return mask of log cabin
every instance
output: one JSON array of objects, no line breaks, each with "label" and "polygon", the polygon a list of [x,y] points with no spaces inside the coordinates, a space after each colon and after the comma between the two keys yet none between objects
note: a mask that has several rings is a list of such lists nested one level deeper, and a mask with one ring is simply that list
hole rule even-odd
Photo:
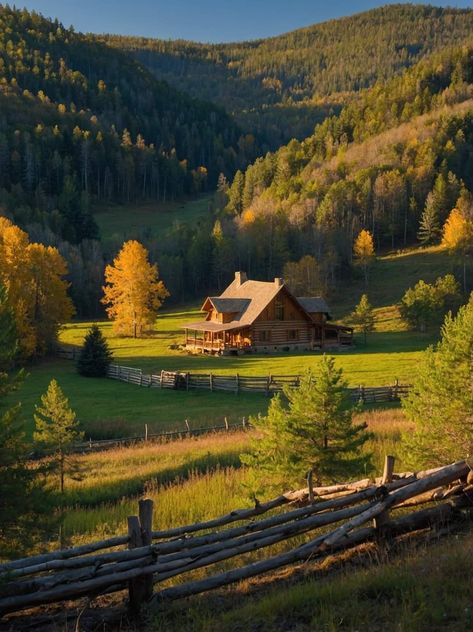
[{"label": "log cabin", "polygon": [[353,338],[353,329],[331,323],[330,309],[322,297],[294,297],[281,278],[275,278],[273,282],[265,282],[249,280],[244,272],[236,272],[234,280],[219,297],[207,297],[201,309],[206,315],[205,320],[185,324],[185,349],[191,352],[227,355],[256,352],[266,353],[295,350],[313,350],[336,346],[351,345]]}]

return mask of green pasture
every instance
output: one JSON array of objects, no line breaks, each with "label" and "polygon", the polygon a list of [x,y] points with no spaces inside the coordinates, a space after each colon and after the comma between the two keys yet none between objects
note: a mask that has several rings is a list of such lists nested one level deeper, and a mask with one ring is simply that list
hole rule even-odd
[{"label": "green pasture", "polygon": [[195,223],[202,219],[209,217],[209,204],[212,196],[204,195],[195,199],[164,202],[146,202],[138,204],[121,205],[117,204],[101,205],[95,210],[94,217],[99,227],[102,240],[106,246],[115,245],[121,245],[123,241],[131,239],[151,239],[157,237],[161,238],[168,232],[175,222],[188,223]]}]

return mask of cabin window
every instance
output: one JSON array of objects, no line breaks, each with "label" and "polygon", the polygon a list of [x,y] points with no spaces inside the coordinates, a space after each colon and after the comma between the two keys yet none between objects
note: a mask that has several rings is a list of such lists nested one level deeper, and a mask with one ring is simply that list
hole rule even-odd
[{"label": "cabin window", "polygon": [[275,320],[280,320],[280,321],[284,320],[284,305],[283,301],[279,300],[276,300],[275,305]]},{"label": "cabin window", "polygon": [[262,342],[266,342],[270,341],[271,335],[271,331],[269,330],[262,330],[260,331],[259,332],[259,341]]},{"label": "cabin window", "polygon": [[298,330],[293,329],[287,331],[287,337],[288,341],[294,341],[298,340]]}]

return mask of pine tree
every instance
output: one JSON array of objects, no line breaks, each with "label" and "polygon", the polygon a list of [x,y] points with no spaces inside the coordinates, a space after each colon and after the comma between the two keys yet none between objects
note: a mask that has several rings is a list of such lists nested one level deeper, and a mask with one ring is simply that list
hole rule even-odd
[{"label": "pine tree", "polygon": [[40,527],[39,514],[48,508],[48,496],[38,480],[42,469],[27,467],[31,448],[25,439],[24,424],[20,416],[20,404],[7,405],[4,399],[18,389],[23,380],[23,371],[12,376],[7,373],[18,351],[18,344],[14,312],[9,305],[5,289],[0,286],[0,557],[14,555],[25,549],[38,534]]},{"label": "pine tree", "polygon": [[440,228],[438,210],[436,205],[434,202],[433,194],[429,192],[420,222],[417,236],[422,245],[426,245],[434,243],[439,237],[441,232]]},{"label": "pine tree", "polygon": [[112,354],[110,350],[106,339],[97,324],[93,324],[85,336],[84,343],[81,350],[77,364],[77,369],[80,375],[91,377],[102,377],[106,376],[108,368],[112,361]]},{"label": "pine tree", "polygon": [[406,460],[414,467],[434,466],[461,459],[473,457],[473,392],[471,378],[473,374],[473,294],[468,304],[462,306],[455,318],[448,314],[443,325],[441,339],[435,348],[431,347],[424,353],[417,370],[413,386],[407,398],[403,399],[403,407],[407,416],[415,425],[415,431],[404,434],[403,441]]},{"label": "pine tree", "polygon": [[372,332],[374,329],[374,319],[373,308],[369,302],[367,294],[363,294],[352,315],[352,320],[363,334],[364,338],[364,343],[366,346],[367,340],[367,334]]},{"label": "pine tree", "polygon": [[370,455],[362,452],[363,446],[370,437],[366,424],[356,425],[352,421],[356,409],[351,402],[346,383],[342,378],[342,370],[336,368],[333,358],[324,356],[315,375],[308,371],[302,375],[299,388],[284,387],[283,393],[288,405],[283,403],[283,399],[279,394],[271,400],[267,416],[259,416],[250,420],[256,431],[256,437],[252,442],[251,453],[242,455],[242,462],[269,474],[274,479],[279,476],[286,484],[298,481],[308,472],[313,472],[315,480],[320,484],[368,471],[371,467]]},{"label": "pine tree", "polygon": [[74,478],[79,473],[77,462],[68,454],[73,443],[79,441],[83,438],[83,432],[79,431],[79,423],[62,390],[54,378],[50,383],[46,392],[41,398],[41,406],[35,405],[36,414],[34,416],[36,428],[34,435],[34,440],[45,447],[53,451],[53,456],[50,465],[51,472],[57,472],[59,476],[59,484],[61,495],[64,491],[66,473]]},{"label": "pine tree", "polygon": [[158,280],[158,269],[156,264],[150,264],[148,260],[148,252],[144,246],[137,241],[131,240],[124,243],[122,248],[114,260],[112,265],[108,265],[105,270],[106,285],[103,289],[104,295],[102,302],[108,306],[106,310],[108,315],[114,322],[114,331],[119,334],[136,337],[140,336],[154,324],[157,312],[165,297],[170,296],[163,282]]}]

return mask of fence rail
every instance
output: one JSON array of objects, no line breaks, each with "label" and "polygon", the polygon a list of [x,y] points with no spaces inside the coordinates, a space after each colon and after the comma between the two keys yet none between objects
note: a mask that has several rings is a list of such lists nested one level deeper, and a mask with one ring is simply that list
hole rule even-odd
[{"label": "fence rail", "polygon": [[[153,602],[193,595],[283,567],[302,560],[320,560],[333,553],[381,538],[385,546],[398,535],[414,532],[461,519],[473,519],[473,479],[470,466],[464,461],[423,472],[394,475],[394,457],[386,457],[384,475],[374,481],[367,479],[350,483],[289,492],[267,502],[255,504],[253,508],[238,509],[216,519],[160,531],[152,531],[153,502],[149,500],[139,501],[139,515],[127,518],[128,534],[68,549],[0,564],[0,615],[34,606],[108,592],[115,592],[128,588],[131,609],[138,612],[143,602]],[[311,534],[305,543],[280,554],[196,580],[182,578],[177,585],[165,588],[153,595],[153,585],[198,569],[266,547],[302,534]],[[405,513],[405,508],[427,504],[426,508]],[[398,508],[404,508],[400,515],[391,513]]]},{"label": "fence rail", "polygon": [[[108,371],[108,377],[142,387],[178,390],[202,390],[227,392],[237,394],[244,392],[250,392],[268,395],[281,392],[284,386],[298,387],[300,383],[300,375],[271,375],[265,376],[221,375],[210,373],[174,372],[162,370],[159,374],[147,374],[138,368],[112,364]],[[363,385],[349,389],[353,400],[365,403],[379,403],[399,400],[408,393],[410,385],[401,384],[397,381],[391,385],[376,387],[367,387]],[[78,358],[79,352],[78,348],[60,348],[58,352],[59,357],[73,360]]]}]

